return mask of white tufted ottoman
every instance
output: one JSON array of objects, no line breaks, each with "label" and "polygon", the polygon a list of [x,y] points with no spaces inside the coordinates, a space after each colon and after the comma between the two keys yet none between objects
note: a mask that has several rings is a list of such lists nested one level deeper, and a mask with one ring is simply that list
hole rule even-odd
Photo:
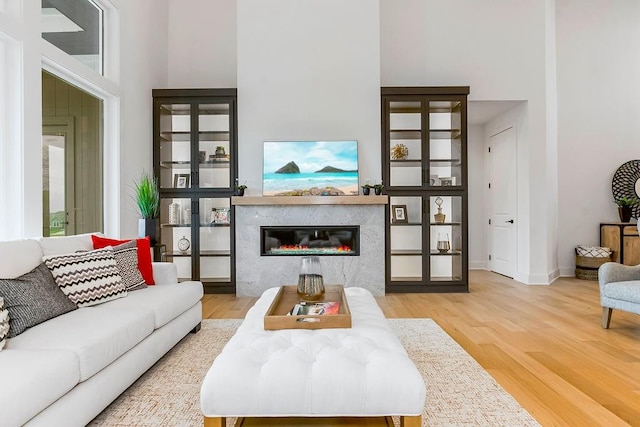
[{"label": "white tufted ottoman", "polygon": [[420,426],[426,391],[422,377],[395,335],[370,292],[362,288],[350,287],[345,290],[352,316],[352,328],[346,329],[288,330],[264,331],[263,318],[279,288],[272,288],[265,291],[248,313],[238,330],[215,360],[204,380],[201,389],[201,406],[206,427],[225,427],[225,417],[372,417],[397,415],[402,417],[403,426]]}]

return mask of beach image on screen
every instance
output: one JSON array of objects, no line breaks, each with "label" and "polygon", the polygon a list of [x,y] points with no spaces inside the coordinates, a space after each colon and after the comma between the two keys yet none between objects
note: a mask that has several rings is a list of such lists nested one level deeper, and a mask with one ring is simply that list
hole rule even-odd
[{"label": "beach image on screen", "polygon": [[326,195],[358,195],[358,165],[357,140],[348,141],[269,141],[264,143],[263,164],[263,195],[267,196]]}]

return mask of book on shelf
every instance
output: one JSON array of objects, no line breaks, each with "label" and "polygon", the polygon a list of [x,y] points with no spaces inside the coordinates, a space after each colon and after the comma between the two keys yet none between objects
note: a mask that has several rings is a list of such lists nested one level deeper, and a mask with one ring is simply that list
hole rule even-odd
[{"label": "book on shelf", "polygon": [[340,303],[336,301],[322,302],[303,302],[305,301],[295,304],[288,314],[289,315],[335,315],[339,314],[339,309]]}]

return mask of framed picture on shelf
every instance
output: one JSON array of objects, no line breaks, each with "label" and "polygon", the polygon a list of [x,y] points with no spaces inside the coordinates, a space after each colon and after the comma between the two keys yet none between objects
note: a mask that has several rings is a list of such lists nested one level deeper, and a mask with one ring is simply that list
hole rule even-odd
[{"label": "framed picture on shelf", "polygon": [[406,205],[392,205],[391,210],[392,208],[392,223],[408,223],[408,220],[407,209]]},{"label": "framed picture on shelf", "polygon": [[223,224],[228,224],[230,223],[229,212],[230,212],[229,208],[213,208],[212,211],[212,223]]},{"label": "framed picture on shelf", "polygon": [[455,177],[440,177],[439,180],[439,185],[444,186],[452,186],[456,185],[455,181]]},{"label": "framed picture on shelf", "polygon": [[176,174],[174,177],[174,188],[189,188],[190,174]]},{"label": "framed picture on shelf", "polygon": [[440,185],[438,175],[430,175],[430,186],[435,186]]}]

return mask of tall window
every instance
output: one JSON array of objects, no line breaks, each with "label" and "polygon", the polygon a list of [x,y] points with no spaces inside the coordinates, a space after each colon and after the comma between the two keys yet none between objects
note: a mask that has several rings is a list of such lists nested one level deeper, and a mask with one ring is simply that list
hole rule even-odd
[{"label": "tall window", "polygon": [[42,132],[43,236],[56,236],[77,234],[103,230],[103,108],[103,101],[51,74],[43,71],[42,76],[43,105]]},{"label": "tall window", "polygon": [[90,0],[42,0],[42,37],[49,42],[97,72],[103,75],[103,11],[97,4]]}]

